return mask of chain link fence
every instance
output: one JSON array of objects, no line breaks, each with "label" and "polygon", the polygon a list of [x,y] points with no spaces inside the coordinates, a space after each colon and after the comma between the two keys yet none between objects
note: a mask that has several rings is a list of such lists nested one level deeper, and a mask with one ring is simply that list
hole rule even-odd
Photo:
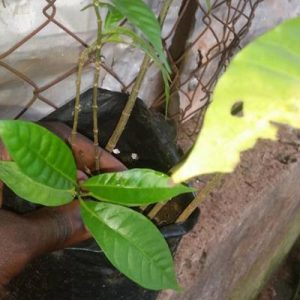
[{"label": "chain link fence", "polygon": [[[171,78],[171,96],[169,112],[169,116],[176,121],[179,129],[178,139],[185,151],[191,146],[219,75],[223,72],[234,53],[242,46],[241,42],[249,30],[257,7],[262,0],[217,0],[210,3],[200,0],[176,1],[178,8],[172,11],[173,17],[165,20],[169,23],[168,30],[164,29],[163,44],[173,71]],[[25,86],[27,92],[22,92],[16,95],[20,97],[21,103],[9,117],[16,119],[25,117],[30,118],[29,111],[36,106],[41,107],[48,113],[56,109],[69,99],[58,100],[57,93],[49,93],[50,90],[56,89],[61,90],[72,89],[75,95],[75,84],[70,85],[70,81],[75,83],[79,53],[89,46],[92,40],[69,29],[68,25],[61,21],[56,0],[46,0],[41,12],[43,21],[28,34],[23,36],[0,55],[0,95],[2,85],[13,90],[17,86]],[[99,87],[112,87],[116,90],[129,93],[134,82],[138,71],[138,65],[142,60],[141,53],[133,52],[128,47],[122,48],[109,45],[104,50],[101,75]],[[40,51],[36,47],[36,38],[50,27],[61,35],[57,43],[70,43],[70,48],[77,49],[68,56],[67,68],[62,70],[56,67],[44,70],[43,61],[48,57],[38,58],[34,55],[28,65],[21,60],[16,64],[19,49],[25,46],[34,53]],[[164,106],[164,97],[162,81],[158,71],[153,64],[148,70],[140,95],[150,108],[158,110]],[[132,76],[126,76],[130,70],[123,70],[119,73],[120,68],[129,66],[118,62],[118,58],[109,57],[109,52],[120,58],[126,55],[125,61],[134,61],[137,66],[136,70]],[[149,217],[154,218],[164,205],[156,205],[150,212]],[[93,73],[93,56],[85,66],[86,73]],[[54,61],[60,66],[60,57],[54,52]],[[53,74],[49,78],[39,79],[47,72]],[[92,78],[86,80],[86,87],[92,86]],[[1,114],[5,114],[5,107],[1,105],[0,99]]]},{"label": "chain link fence", "polygon": [[[261,0],[213,1],[209,8],[204,0],[181,1],[177,13],[177,17],[164,37],[164,46],[173,69],[171,86],[172,90],[170,116],[175,119],[181,124],[188,119],[194,117],[195,122],[194,131],[198,126],[198,122],[201,118],[201,111],[210,98],[215,82],[228,63],[235,51],[241,47],[241,41],[246,34],[251,24],[256,8]],[[55,26],[57,31],[64,34],[66,41],[72,39],[76,44],[71,45],[81,51],[91,43],[70,30],[58,17],[57,0],[47,0],[41,12],[44,18],[43,22],[9,48],[0,54],[0,69],[5,69],[7,77],[0,85],[7,84],[7,80],[29,86],[31,90],[31,95],[26,94],[26,98],[22,99],[22,106],[11,118],[17,119],[21,117],[38,101],[49,107],[50,111],[56,109],[61,104],[55,99],[45,96],[47,91],[65,83],[77,70],[77,61],[75,56],[71,66],[62,73],[48,81],[42,83],[35,79],[37,75],[31,76],[26,71],[26,67],[19,64],[13,64],[14,60],[10,58],[14,55],[25,45],[34,44],[35,37],[50,26]],[[102,67],[110,81],[115,81],[118,90],[129,93],[135,77],[128,82],[128,78],[119,75],[114,61],[107,63],[104,59]],[[147,104],[153,108],[157,108],[163,105],[164,97],[161,83],[157,80],[151,80],[152,87],[147,83],[148,89],[157,91],[157,95],[152,95],[152,99],[148,99]],[[103,85],[103,78],[99,85]],[[91,60],[87,65],[93,64]],[[187,134],[193,135],[193,131]],[[37,65],[41,62],[37,61]]]}]

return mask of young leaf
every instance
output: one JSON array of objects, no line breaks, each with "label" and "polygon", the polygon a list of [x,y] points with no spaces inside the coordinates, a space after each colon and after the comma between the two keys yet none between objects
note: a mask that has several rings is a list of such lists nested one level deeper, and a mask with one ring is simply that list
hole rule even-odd
[{"label": "young leaf", "polygon": [[136,1],[128,0],[112,0],[111,2],[115,5],[116,9],[125,17],[128,19],[129,23],[135,26],[140,30],[148,41],[152,44],[156,51],[160,59],[165,66],[165,67],[170,73],[170,68],[165,55],[163,49],[161,38],[161,29],[158,21],[153,13],[145,3],[141,0],[134,0]]},{"label": "young leaf", "polygon": [[[155,64],[159,69],[161,71],[164,83],[165,94],[166,98],[166,108],[168,107],[168,103],[170,95],[170,88],[169,83],[170,77],[168,69],[165,66],[160,60],[157,55],[154,48],[145,40],[140,37],[134,32],[128,28],[124,27],[118,27],[114,28],[109,28],[104,32],[104,36],[102,40],[103,43],[122,43],[126,44],[131,45],[142,50],[153,60]],[[128,37],[132,42],[131,43],[122,37]]]},{"label": "young leaf", "polygon": [[[240,153],[252,147],[259,138],[276,139],[277,128],[270,123],[272,121],[300,128],[300,17],[287,21],[271,31],[265,34],[239,52],[234,59],[225,73],[219,81],[215,90],[212,103],[208,109],[203,126],[194,148],[184,164],[171,176],[175,182],[181,182],[196,175],[215,172],[231,172],[239,161]],[[239,104],[240,108],[240,114],[235,114],[234,109]]]},{"label": "young leaf", "polygon": [[[103,36],[103,43],[113,42],[122,43],[134,46],[136,48],[140,49],[148,55],[155,63],[162,72],[165,71],[168,75],[168,71],[159,59],[156,54],[155,50],[152,45],[142,38],[136,33],[130,29],[125,27],[118,27],[114,28],[110,28],[104,31]],[[125,39],[121,37],[126,37],[130,39],[133,43],[130,43]]]},{"label": "young leaf", "polygon": [[12,190],[20,197],[28,201],[38,204],[49,206],[57,206],[66,204],[72,201],[75,193],[74,187],[72,190],[65,190],[55,189],[39,183],[33,180],[29,177],[22,173],[15,162],[8,162],[0,161],[0,179]]},{"label": "young leaf", "polygon": [[106,17],[105,19],[104,28],[107,29],[111,28],[123,19],[124,19],[124,17],[117,9],[112,6],[108,8],[108,12]]},{"label": "young leaf", "polygon": [[14,121],[8,120],[6,121],[0,121],[0,137],[5,145],[9,153],[16,163],[22,172],[33,180],[52,188],[67,190],[72,189],[76,183],[76,165],[71,151],[64,142],[44,128],[30,122],[22,121]]},{"label": "young leaf", "polygon": [[129,278],[143,287],[149,289],[157,290],[166,289],[178,289],[171,255],[167,244],[159,231],[152,223],[152,222],[142,215],[128,208],[107,203],[89,202],[85,202],[81,201],[81,215],[85,224],[112,264]]},{"label": "young leaf", "polygon": [[107,173],[92,177],[83,183],[83,188],[89,191],[89,195],[97,199],[127,206],[139,206],[168,200],[180,194],[194,191],[193,189],[182,184],[172,185],[168,176],[162,173],[153,170],[145,169],[130,169],[132,170],[114,173]]}]

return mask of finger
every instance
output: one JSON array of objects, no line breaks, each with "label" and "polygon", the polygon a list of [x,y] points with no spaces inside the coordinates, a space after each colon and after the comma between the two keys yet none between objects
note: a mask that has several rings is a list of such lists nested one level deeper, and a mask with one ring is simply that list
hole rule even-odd
[{"label": "finger", "polygon": [[3,161],[10,161],[11,159],[11,158],[4,145],[1,140],[0,143],[0,160]]},{"label": "finger", "polygon": [[70,203],[56,208],[43,208],[26,215],[26,216],[30,221],[35,231],[35,235],[41,242],[34,251],[36,256],[50,251],[62,249],[69,246],[74,245],[87,239],[90,238],[90,234],[86,229],[82,221],[80,213],[80,204],[78,200],[75,200]]},{"label": "finger", "polygon": [[88,179],[88,176],[83,172],[79,170],[77,170],[77,179],[78,183],[81,183]]},{"label": "finger", "polygon": [[[93,144],[89,139],[78,133],[76,139],[76,143],[72,145],[73,153],[77,164],[77,168],[82,171],[86,171],[86,167],[87,168],[92,171],[95,171],[95,148]],[[100,168],[102,172],[119,171],[126,170],[125,164],[123,164],[109,153],[100,147],[98,148],[100,149],[99,154]],[[71,128],[62,123],[56,122],[42,122],[41,124],[66,141],[71,145]]]}]

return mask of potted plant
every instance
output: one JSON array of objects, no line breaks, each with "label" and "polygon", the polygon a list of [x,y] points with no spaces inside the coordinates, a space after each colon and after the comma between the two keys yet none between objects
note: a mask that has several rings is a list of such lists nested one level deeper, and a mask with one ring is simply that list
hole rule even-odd
[{"label": "potted plant", "polygon": [[[147,288],[157,290],[165,288],[178,288],[175,277],[171,256],[166,243],[153,224],[135,211],[124,206],[140,206],[166,200],[178,194],[192,191],[192,189],[180,184],[173,185],[168,176],[155,171],[146,169],[126,170],[120,173],[112,173],[102,174],[86,179],[84,183],[76,183],[76,165],[71,151],[62,141],[40,126],[22,121],[0,121],[1,140],[13,161],[1,161],[1,179],[19,196],[31,202],[51,206],[63,205],[72,202],[75,197],[80,203],[81,216],[89,230],[100,243],[102,248],[111,262],[130,278]],[[144,64],[145,69],[151,58],[161,69],[166,86],[166,92],[168,96],[168,87],[167,82],[170,69],[163,51],[160,35],[160,25],[149,8],[141,0],[131,4],[126,1],[113,1],[107,3],[94,0],[88,7],[94,8],[98,24],[97,40],[80,56],[78,71],[77,92],[74,109],[74,120],[69,142],[78,161],[78,145],[77,130],[80,107],[80,82],[83,65],[89,57],[91,53],[95,53],[95,75],[93,95],[94,150],[95,170],[99,172],[102,152],[98,146],[97,101],[98,90],[96,85],[99,77],[102,44],[113,42],[133,43],[144,51],[148,56]],[[129,28],[117,26],[124,18],[140,30],[144,36],[143,38]],[[113,148],[117,140],[116,136],[121,134],[125,126],[122,120],[123,128],[118,125],[113,141],[108,142],[108,148]],[[114,227],[117,221],[122,229],[117,235],[117,243],[121,242],[122,247],[116,247],[112,239],[119,229]],[[128,102],[133,107],[137,95],[138,87],[135,86]],[[99,203],[83,200],[87,197],[105,200],[101,209]],[[107,15],[103,23],[99,9],[103,7],[107,9]],[[109,212],[108,220],[114,220],[111,228],[103,221],[107,217]],[[137,238],[141,226],[148,233]],[[105,217],[101,222],[95,223],[101,213],[102,209]],[[126,222],[129,226],[125,235],[121,232]],[[138,270],[143,264],[143,271],[141,275]],[[104,233],[110,231],[108,241]],[[107,206],[111,199],[114,206]],[[156,266],[152,263],[156,260],[160,263]],[[160,237],[155,241],[153,234]],[[91,150],[86,156],[90,159]],[[143,76],[136,83],[140,84]],[[133,247],[129,247],[129,239]],[[149,272],[145,272],[145,268],[149,268]],[[133,229],[133,225],[136,229],[135,235]],[[135,264],[138,269],[132,269]],[[132,259],[127,261],[128,256]],[[17,141],[18,145],[13,143]]]},{"label": "potted plant", "polygon": [[[152,244],[155,239],[147,240],[158,232],[153,225],[125,206],[137,206],[161,201],[179,193],[192,191],[179,183],[199,174],[217,172],[230,172],[238,162],[240,152],[252,146],[259,137],[274,139],[276,131],[269,121],[284,122],[300,128],[298,119],[299,103],[298,69],[291,67],[291,57],[287,56],[285,43],[291,47],[294,61],[299,61],[299,38],[294,29],[300,27],[298,18],[287,22],[277,29],[260,38],[254,44],[247,47],[238,55],[219,83],[214,94],[214,100],[208,111],[204,124],[203,130],[195,147],[188,159],[175,170],[172,179],[154,171],[148,170],[132,170],[119,173],[97,175],[80,184],[76,184],[76,167],[69,150],[62,142],[43,129],[27,122],[0,121],[0,135],[14,162],[1,162],[3,175],[2,179],[24,198],[34,201],[33,192],[23,189],[17,182],[29,182],[35,186],[34,192],[38,191],[39,185],[43,184],[43,203],[51,204],[49,195],[44,190],[54,189],[61,200],[60,204],[72,201],[74,195],[79,198],[83,220],[101,246],[112,263],[128,276],[143,286],[153,289],[171,288],[178,289],[167,246],[161,238]],[[162,70],[165,81],[167,83],[169,68],[156,34],[147,26],[139,28],[146,37],[147,44],[134,34],[115,25],[125,17],[135,25],[141,25],[132,14],[135,10],[129,1],[112,0],[111,4],[94,1],[92,5],[95,9],[99,26],[97,40],[94,45],[82,54],[79,65],[79,78],[77,82],[77,96],[75,101],[74,120],[70,143],[74,150],[77,144],[77,128],[80,109],[80,78],[83,66],[90,53],[95,50],[96,63],[95,82],[98,82],[101,44],[105,42],[126,42],[121,37],[125,35],[135,40]],[[112,150],[124,128],[134,103],[139,85],[143,77],[142,72],[128,102],[127,109],[113,139],[109,142],[108,149]],[[95,170],[100,168],[100,149],[98,148],[97,99],[98,90],[95,85],[93,97],[94,145]],[[151,275],[152,264],[147,264],[148,272],[138,273],[137,265],[143,265],[139,257],[152,261],[155,256],[159,262]],[[103,27],[98,8],[103,6],[109,9],[107,21]],[[131,226],[130,220],[136,220],[136,224],[149,230],[146,236]],[[138,11],[146,12],[145,17],[154,20],[141,2],[137,0]],[[129,249],[127,243],[130,239],[136,249],[127,251],[126,256],[117,248]],[[54,152],[46,153],[42,143],[53,145]],[[93,197],[103,202],[97,203],[84,201],[84,197]],[[262,95],[267,87],[267,96],[273,96],[261,103]],[[227,122],[225,126],[215,122],[216,116]],[[114,247],[116,230],[120,247]],[[120,185],[124,191],[115,194],[113,189],[119,189]],[[238,81],[242,74],[246,76],[247,80]],[[127,257],[131,257],[132,268],[128,265]],[[151,192],[145,197],[144,191],[152,188]],[[276,106],[269,102],[274,99],[278,102]],[[102,33],[103,28],[108,29],[107,35]],[[277,84],[276,88],[270,80],[274,80]],[[255,94],[249,80],[255,87]],[[272,55],[272,60],[268,60],[268,55]],[[201,153],[201,163],[197,162]],[[293,73],[292,78],[286,74]],[[157,252],[149,254],[153,249]],[[132,201],[133,193],[136,199]],[[168,100],[168,86],[166,92]],[[30,136],[30,143],[26,144]]]}]

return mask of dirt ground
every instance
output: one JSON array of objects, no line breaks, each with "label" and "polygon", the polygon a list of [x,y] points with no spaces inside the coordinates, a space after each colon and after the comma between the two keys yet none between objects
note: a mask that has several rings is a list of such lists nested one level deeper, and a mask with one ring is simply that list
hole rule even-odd
[{"label": "dirt ground", "polygon": [[296,300],[300,299],[300,290],[297,291],[297,287],[299,290],[300,278],[300,240],[299,238],[286,260],[282,264],[275,274],[271,278],[256,300]]}]

